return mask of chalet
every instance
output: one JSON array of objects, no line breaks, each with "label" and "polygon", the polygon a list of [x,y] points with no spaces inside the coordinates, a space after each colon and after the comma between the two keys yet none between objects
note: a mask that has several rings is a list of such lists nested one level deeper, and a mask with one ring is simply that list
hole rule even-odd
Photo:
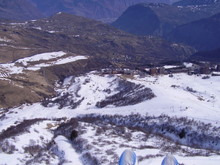
[{"label": "chalet", "polygon": [[158,67],[158,74],[165,74],[165,68],[164,67],[160,67],[159,69]]},{"label": "chalet", "polygon": [[158,68],[150,68],[149,73],[151,75],[157,75],[158,74],[157,69]]},{"label": "chalet", "polygon": [[103,74],[118,74],[133,75],[140,75],[142,72],[138,70],[127,69],[123,68],[110,68],[112,69],[109,68],[107,69],[102,69],[101,72]]},{"label": "chalet", "polygon": [[174,73],[188,73],[189,68],[188,70],[185,66],[176,66],[174,67],[170,67],[164,70],[167,72],[171,74]]},{"label": "chalet", "polygon": [[167,73],[164,67],[157,67],[153,68],[150,68],[148,72],[150,75],[160,75],[167,74]]},{"label": "chalet", "polygon": [[210,74],[211,72],[211,70],[209,66],[202,66],[200,69],[200,74]]},{"label": "chalet", "polygon": [[200,66],[197,64],[193,64],[192,66],[188,68],[188,73],[189,75],[196,74],[200,74]]}]

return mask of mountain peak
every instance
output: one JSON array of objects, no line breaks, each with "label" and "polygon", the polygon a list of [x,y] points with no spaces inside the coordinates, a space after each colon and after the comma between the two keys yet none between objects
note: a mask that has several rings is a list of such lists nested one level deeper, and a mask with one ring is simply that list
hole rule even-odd
[{"label": "mountain peak", "polygon": [[190,8],[186,7],[179,7],[161,3],[142,3],[140,4],[134,5],[128,8],[112,25],[120,29],[133,34],[140,35],[150,35],[163,36],[166,34],[171,32],[177,26],[203,18],[210,16],[214,11],[209,12],[207,11],[197,10],[195,11]]},{"label": "mountain peak", "polygon": [[192,46],[201,51],[208,50],[218,49],[220,46],[220,20],[220,13],[217,14],[208,18],[201,19],[193,22],[188,23],[178,27],[174,30],[168,36],[169,39],[175,42],[179,42],[187,44]]}]

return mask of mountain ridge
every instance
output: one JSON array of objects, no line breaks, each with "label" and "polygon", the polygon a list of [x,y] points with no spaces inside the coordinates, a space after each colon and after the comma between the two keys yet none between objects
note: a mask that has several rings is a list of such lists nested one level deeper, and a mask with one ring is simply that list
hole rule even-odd
[{"label": "mountain ridge", "polygon": [[195,47],[196,49],[201,50],[211,50],[215,49],[220,48],[220,39],[219,41],[220,35],[220,13],[216,14],[216,15],[196,21],[180,26],[175,29],[168,35],[167,39],[171,40],[171,41],[184,43]]},{"label": "mountain ridge", "polygon": [[82,16],[98,20],[105,22],[110,22],[114,20],[128,7],[135,4],[143,2],[160,2],[172,4],[173,0],[155,0],[157,1],[149,0],[111,0],[113,1],[105,0],[98,1],[94,0],[46,0],[42,1],[36,0],[0,0],[0,18],[12,20],[28,20],[51,16],[59,12],[64,12],[80,16]]},{"label": "mountain ridge", "polygon": [[[48,18],[34,21],[30,21],[22,24],[13,25],[18,29],[17,36],[22,39],[18,43],[20,47],[29,47],[29,45],[33,45],[34,47],[39,48],[43,50],[50,49],[54,51],[58,51],[63,49],[75,53],[80,54],[84,54],[97,55],[100,57],[104,53],[107,59],[114,59],[116,61],[120,61],[125,64],[130,62],[139,63],[158,62],[169,59],[184,59],[184,53],[187,57],[190,54],[181,52],[184,47],[179,45],[174,48],[171,43],[166,41],[162,39],[149,37],[140,37],[129,34],[103,23],[89,19],[64,13],[60,13]],[[8,34],[13,33],[14,29],[13,28],[7,32]],[[129,56],[129,60],[125,60],[123,56]],[[8,26],[4,25],[6,29],[11,26],[10,23]],[[7,39],[13,40],[9,35]],[[155,60],[158,56],[162,57],[159,59]],[[143,61],[143,57],[149,57]],[[25,41],[30,37],[29,42]],[[18,35],[21,33],[26,33],[23,35]],[[191,50],[186,47],[185,46],[186,50]],[[155,52],[152,55],[151,52]],[[24,40],[23,38],[28,37]],[[161,52],[159,51],[160,49],[161,46]],[[2,27],[2,32],[4,29]]]},{"label": "mountain ridge", "polygon": [[[53,3],[51,3],[51,0],[46,0],[42,2],[41,2],[37,0],[28,0],[33,3],[43,12],[45,16],[49,16],[58,12],[66,12],[72,14],[86,17],[94,19],[103,20],[114,19],[118,17],[121,13],[123,11],[128,7],[135,4],[143,2],[153,2],[152,0],[112,0],[110,3],[109,0],[96,1],[92,0],[77,0],[73,1],[73,0],[68,1],[62,0],[53,0]],[[156,0],[155,2],[158,2],[171,3],[169,0]]]},{"label": "mountain ridge", "polygon": [[27,0],[0,0],[0,19],[7,20],[18,20],[37,19],[42,17],[43,16],[37,8]]},{"label": "mountain ridge", "polygon": [[210,16],[212,13],[208,11],[202,11],[198,10],[194,11],[193,9],[186,7],[178,7],[165,4],[157,3],[142,3],[130,7],[114,22],[111,24],[115,27],[128,32],[139,35],[147,35],[164,36],[178,26],[184,24]]},{"label": "mountain ridge", "polygon": [[201,5],[209,5],[216,4],[220,2],[219,0],[180,0],[182,1],[174,2],[173,5],[178,6],[188,6],[199,5],[203,6]]}]

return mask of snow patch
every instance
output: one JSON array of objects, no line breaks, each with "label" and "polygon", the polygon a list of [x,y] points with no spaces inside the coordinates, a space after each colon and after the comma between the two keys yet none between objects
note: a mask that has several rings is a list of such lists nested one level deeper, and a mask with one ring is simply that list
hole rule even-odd
[{"label": "snow patch", "polygon": [[43,60],[48,60],[64,56],[65,54],[66,56],[66,53],[62,51],[58,51],[60,52],[53,52],[43,53],[35,55],[21,59],[20,59],[14,62],[17,63],[15,62],[21,63],[25,66],[27,66],[28,62],[31,62]]},{"label": "snow patch", "polygon": [[11,42],[11,40],[5,37],[1,38],[0,36],[0,42]]},{"label": "snow patch", "polygon": [[[84,56],[76,56],[62,57],[66,55],[66,53],[62,51],[58,51],[60,52],[55,52],[43,53],[20,59],[12,63],[2,64],[0,64],[0,77],[8,77],[8,75],[13,74],[17,74],[22,73],[26,70],[31,70],[35,71],[40,69],[43,67],[47,67],[55,65],[59,65],[74,62],[80,60],[84,60],[88,58]],[[30,64],[34,62],[36,62],[39,64]],[[40,61],[44,61],[40,63],[39,63]]]}]

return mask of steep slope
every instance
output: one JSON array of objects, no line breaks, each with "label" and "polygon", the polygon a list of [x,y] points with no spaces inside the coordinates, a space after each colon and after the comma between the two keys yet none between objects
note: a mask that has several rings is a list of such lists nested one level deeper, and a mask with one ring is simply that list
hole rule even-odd
[{"label": "steep slope", "polygon": [[114,23],[112,23],[113,26],[130,33],[141,35],[152,34],[155,32],[155,29],[159,29],[160,27],[160,21],[158,17],[154,11],[151,8],[144,5],[139,5],[141,4],[133,6],[132,6],[127,9]]},{"label": "steep slope", "polygon": [[210,50],[220,48],[220,14],[217,14],[209,18],[203,19],[193,22],[183,25],[178,27],[168,35],[168,39],[172,41],[184,43],[193,46],[198,49],[201,50]]},{"label": "steep slope", "polygon": [[198,10],[193,10],[190,8],[184,7],[180,7],[172,6],[164,4],[151,3],[149,4],[139,4],[129,7],[112,25],[122,30],[126,31],[130,33],[141,35],[150,35],[163,36],[179,25],[183,24],[209,16],[211,15],[211,13]]},{"label": "steep slope", "polygon": [[0,0],[0,19],[9,20],[22,20],[35,19],[41,17],[42,17],[42,15],[36,7],[34,7],[34,5],[27,0]]}]

